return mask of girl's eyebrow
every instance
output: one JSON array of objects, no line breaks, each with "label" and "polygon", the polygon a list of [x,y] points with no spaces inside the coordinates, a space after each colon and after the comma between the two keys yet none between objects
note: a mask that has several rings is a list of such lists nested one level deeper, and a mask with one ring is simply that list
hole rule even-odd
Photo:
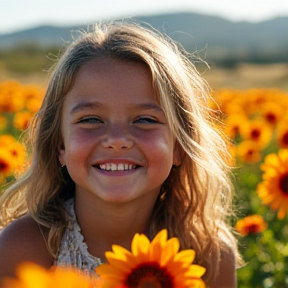
[{"label": "girl's eyebrow", "polygon": [[[72,107],[70,111],[70,114],[73,114],[80,111],[88,109],[105,109],[106,105],[102,103],[96,101],[94,102],[85,102],[75,103]],[[132,108],[138,110],[154,110],[157,112],[159,112],[164,113],[162,108],[158,105],[154,103],[140,103],[138,104],[132,105]]]},{"label": "girl's eyebrow", "polygon": [[155,110],[157,112],[162,112],[163,114],[163,109],[158,105],[154,103],[142,103],[134,105],[133,104],[133,108],[136,109],[153,110]]},{"label": "girl's eyebrow", "polygon": [[82,110],[86,110],[87,108],[94,109],[98,108],[103,108],[106,106],[101,103],[96,101],[94,102],[85,102],[75,103],[72,107],[70,111],[70,114],[73,114]]}]

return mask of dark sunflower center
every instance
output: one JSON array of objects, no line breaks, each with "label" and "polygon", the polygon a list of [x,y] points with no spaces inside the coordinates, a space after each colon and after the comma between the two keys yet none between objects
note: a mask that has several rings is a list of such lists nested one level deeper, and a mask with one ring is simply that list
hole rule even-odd
[{"label": "dark sunflower center", "polygon": [[3,171],[4,171],[8,168],[8,164],[7,163],[2,161],[1,163],[0,161],[0,172]]},{"label": "dark sunflower center", "polygon": [[288,145],[288,130],[287,132],[283,134],[282,139],[283,144]]},{"label": "dark sunflower center", "polygon": [[246,227],[248,234],[252,234],[257,233],[261,230],[260,229],[259,225],[255,224],[250,224],[252,225],[247,226],[247,229]]},{"label": "dark sunflower center", "polygon": [[239,134],[239,129],[240,131],[238,124],[236,127],[235,125],[232,129],[235,135]]},{"label": "dark sunflower center", "polygon": [[268,122],[274,124],[276,121],[277,120],[275,114],[271,113],[267,113],[266,116],[266,120],[267,118]]},{"label": "dark sunflower center", "polygon": [[261,133],[260,132],[258,129],[255,129],[251,131],[251,138],[254,139],[258,139],[259,138]]},{"label": "dark sunflower center", "polygon": [[288,196],[288,173],[285,174],[281,176],[283,177],[280,178],[279,185],[282,192]]},{"label": "dark sunflower center", "polygon": [[249,149],[247,152],[248,157],[249,156],[253,156],[255,151],[253,149]]},{"label": "dark sunflower center", "polygon": [[127,277],[125,285],[130,288],[173,288],[173,279],[166,269],[160,267],[158,263],[150,262],[152,263],[144,263],[140,265],[133,269],[131,273]]}]

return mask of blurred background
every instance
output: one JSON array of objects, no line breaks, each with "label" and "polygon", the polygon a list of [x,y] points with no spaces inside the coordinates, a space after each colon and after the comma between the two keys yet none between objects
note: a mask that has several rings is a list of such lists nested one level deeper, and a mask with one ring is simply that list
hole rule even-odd
[{"label": "blurred background", "polygon": [[0,82],[11,78],[26,83],[45,84],[50,68],[59,54],[59,49],[71,41],[74,30],[85,28],[98,21],[112,19],[132,18],[147,22],[183,45],[185,49],[206,61],[209,65],[210,69],[197,62],[199,70],[214,89],[227,88],[247,89],[253,87],[277,87],[288,91],[288,0],[281,0],[267,1],[263,0],[221,1],[201,0],[148,0],[144,1],[126,0],[119,1],[115,0],[83,0],[79,1],[57,0],[44,1],[30,0],[23,1],[15,0],[0,0]]}]

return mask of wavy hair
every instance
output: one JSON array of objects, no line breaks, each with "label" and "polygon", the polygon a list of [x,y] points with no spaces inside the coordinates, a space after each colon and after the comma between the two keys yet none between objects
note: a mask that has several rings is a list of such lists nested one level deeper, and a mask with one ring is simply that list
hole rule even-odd
[{"label": "wavy hair", "polygon": [[150,229],[151,239],[161,228],[167,228],[170,237],[175,236],[179,238],[182,249],[193,248],[196,252],[196,261],[207,268],[205,278],[208,282],[216,276],[221,249],[225,249],[220,235],[224,235],[238,256],[236,241],[225,221],[230,214],[232,192],[229,174],[229,168],[226,164],[227,152],[225,140],[215,128],[207,103],[210,96],[210,88],[197,71],[191,59],[191,55],[165,35],[145,25],[128,21],[114,21],[110,23],[103,23],[96,25],[93,31],[81,32],[79,37],[69,46],[54,68],[41,108],[34,118],[29,130],[32,161],[27,173],[4,192],[0,199],[2,227],[15,219],[28,212],[38,224],[47,227],[49,231],[48,246],[51,254],[56,255],[67,224],[65,210],[63,204],[66,199],[74,196],[74,184],[66,169],[62,169],[58,159],[58,148],[61,142],[61,114],[65,96],[72,86],[79,68],[89,61],[99,58],[111,58],[123,61],[134,61],[143,63],[150,69],[157,99],[163,110],[181,151],[182,159],[181,165],[172,168],[169,176],[162,185],[159,196],[155,204]]}]

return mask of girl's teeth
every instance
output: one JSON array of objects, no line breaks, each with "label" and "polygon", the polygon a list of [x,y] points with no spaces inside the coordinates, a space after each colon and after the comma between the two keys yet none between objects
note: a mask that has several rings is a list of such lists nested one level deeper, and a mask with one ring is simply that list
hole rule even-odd
[{"label": "girl's teeth", "polygon": [[99,166],[101,170],[106,170],[106,164],[100,164]]},{"label": "girl's teeth", "polygon": [[101,170],[110,171],[118,171],[131,170],[136,168],[136,165],[129,164],[125,163],[126,164],[121,163],[119,164],[111,163],[107,163],[105,164],[100,164],[99,166]]},{"label": "girl's teeth", "polygon": [[124,164],[119,164],[118,166],[118,170],[123,171],[124,169]]}]

